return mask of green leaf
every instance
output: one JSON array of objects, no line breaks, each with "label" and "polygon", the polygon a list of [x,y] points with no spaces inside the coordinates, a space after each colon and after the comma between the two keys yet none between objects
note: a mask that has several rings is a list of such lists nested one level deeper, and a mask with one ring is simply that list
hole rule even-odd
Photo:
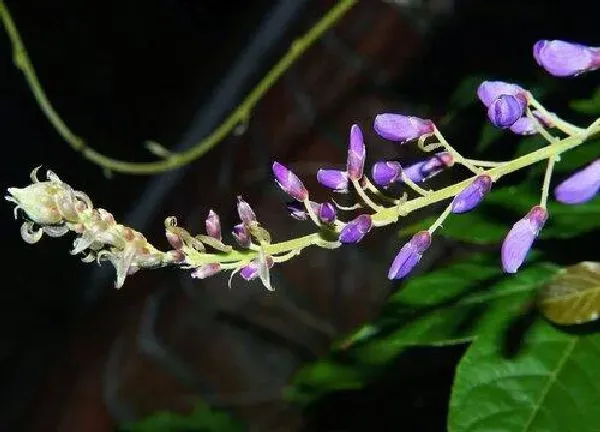
[{"label": "green leaf", "polygon": [[556,270],[556,266],[546,263],[538,263],[527,266],[515,276],[505,276],[500,268],[499,259],[495,254],[474,255],[471,259],[407,281],[403,289],[392,296],[383,311],[381,318],[371,324],[369,338],[358,340],[354,356],[362,363],[372,365],[384,364],[395,358],[405,347],[418,345],[441,346],[467,342],[475,337],[482,328],[493,327],[507,316],[517,314],[533,297],[537,288],[541,287]]},{"label": "green leaf", "polygon": [[600,315],[600,262],[583,262],[564,269],[558,274],[541,290],[538,302],[545,317],[558,324],[568,325],[588,322],[596,320]]},{"label": "green leaf", "polygon": [[600,398],[600,369],[597,364],[600,353],[600,334],[572,335],[559,331],[546,322],[539,319],[527,334],[521,351],[515,358],[509,359],[501,355],[497,337],[479,337],[469,348],[458,366],[451,397],[448,429],[452,432],[498,431],[509,432],[575,432],[598,431],[600,427],[600,410],[597,405]]},{"label": "green leaf", "polygon": [[166,431],[173,432],[240,432],[244,430],[243,425],[232,418],[226,412],[213,409],[203,403],[199,403],[194,410],[194,411],[187,415],[171,412],[158,412],[137,422],[127,423],[119,426],[119,430],[125,432],[162,432]]},{"label": "green leaf", "polygon": [[590,98],[586,99],[578,100],[571,101],[569,104],[570,108],[578,112],[589,115],[600,115],[600,87],[598,87]]}]

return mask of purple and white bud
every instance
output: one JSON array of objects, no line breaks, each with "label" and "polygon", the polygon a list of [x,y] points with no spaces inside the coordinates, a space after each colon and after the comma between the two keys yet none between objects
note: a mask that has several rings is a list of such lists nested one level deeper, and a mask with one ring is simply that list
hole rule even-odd
[{"label": "purple and white bud", "polygon": [[503,94],[496,98],[488,107],[488,118],[494,126],[501,128],[507,128],[514,124],[516,121],[524,115],[527,102],[522,96],[518,95],[515,96]]},{"label": "purple and white bud", "polygon": [[592,71],[600,68],[600,47],[591,47],[569,42],[558,40],[540,40],[533,45],[533,55],[537,63],[553,76],[563,77],[580,75],[585,72]]},{"label": "purple and white bud", "polygon": [[278,162],[274,162],[272,168],[275,179],[280,188],[290,196],[299,201],[304,201],[308,196],[308,192],[302,182],[293,172],[283,165]]},{"label": "purple and white bud", "polygon": [[422,231],[413,235],[409,242],[404,245],[394,259],[392,264],[388,272],[388,279],[393,280],[402,279],[411,272],[420,260],[423,254],[431,245],[431,234],[427,231]]},{"label": "purple and white bud", "polygon": [[[297,220],[306,220],[308,217],[308,213],[304,204],[297,201],[293,201],[286,204],[287,210],[291,217]],[[315,214],[318,214],[320,208],[320,204],[312,201],[310,201],[311,208]]]},{"label": "purple and white bud", "polygon": [[221,230],[220,219],[218,215],[211,209],[210,209],[205,223],[206,227],[206,231],[207,235],[214,238],[218,240],[222,240]]},{"label": "purple and white bud", "polygon": [[581,170],[576,172],[562,182],[555,188],[554,192],[556,200],[562,203],[569,204],[579,204],[584,203],[594,198],[598,193],[600,189],[600,158]]},{"label": "purple and white bud", "polygon": [[317,172],[317,181],[322,185],[336,192],[342,193],[346,193],[348,190],[348,174],[344,171],[329,169],[319,169]]},{"label": "purple and white bud", "polygon": [[454,165],[454,160],[451,154],[447,152],[441,152],[427,159],[423,160],[404,168],[403,171],[406,176],[415,183],[420,183],[427,179],[432,177],[440,172],[445,168]]},{"label": "purple and white bud", "polygon": [[363,135],[361,129],[357,124],[353,124],[350,131],[350,140],[347,159],[347,174],[350,179],[358,180],[363,177],[364,166],[366,155],[366,150]]},{"label": "purple and white bud", "polygon": [[483,199],[490,189],[493,181],[489,175],[480,175],[468,186],[456,195],[452,203],[451,212],[457,214],[464,213],[469,211],[476,207]]},{"label": "purple and white bud", "polygon": [[251,236],[249,231],[246,225],[242,223],[234,226],[233,229],[232,234],[240,246],[245,248],[250,246],[251,242]]},{"label": "purple and white bud", "polygon": [[317,214],[320,221],[324,223],[329,224],[334,222],[336,218],[336,210],[333,204],[327,202],[323,202],[325,203],[320,204],[318,208]]},{"label": "purple and white bud", "polygon": [[241,196],[238,196],[238,201],[237,208],[238,214],[240,219],[243,223],[248,224],[256,220],[256,216],[254,212],[250,206],[247,202],[243,200]]},{"label": "purple and white bud", "polygon": [[[259,275],[259,271],[260,265],[257,260],[253,260],[247,265],[241,268],[239,272],[240,276],[245,280],[248,281],[256,279]],[[266,262],[269,269],[273,267],[274,263],[273,258],[269,256],[266,257]]]},{"label": "purple and white bud", "polygon": [[523,88],[515,84],[498,81],[483,81],[478,88],[477,93],[479,98],[486,107],[489,107],[500,95],[510,95],[515,96],[520,95],[525,98],[527,93]]},{"label": "purple and white bud", "polygon": [[536,121],[528,117],[520,117],[516,122],[512,124],[509,128],[512,132],[518,135],[533,135],[538,133]]},{"label": "purple and white bud", "polygon": [[204,279],[220,272],[221,268],[220,263],[210,263],[201,266],[197,268],[191,273],[191,277],[195,279]]},{"label": "purple and white bud", "polygon": [[372,224],[371,216],[367,214],[362,214],[364,215],[360,215],[351,221],[347,223],[342,229],[339,235],[339,241],[344,244],[357,243],[361,241],[366,234],[370,231]]},{"label": "purple and white bud", "polygon": [[386,188],[397,181],[401,179],[402,172],[402,168],[400,163],[396,161],[380,161],[373,164],[371,175],[372,173],[373,182],[377,185],[381,187]]},{"label": "purple and white bud", "polygon": [[509,273],[515,273],[522,264],[533,243],[548,217],[547,211],[543,207],[537,206],[532,208],[528,214],[522,219],[515,223],[505,238],[502,246],[501,253],[502,264],[504,272]]},{"label": "purple and white bud", "polygon": [[418,138],[433,133],[435,126],[431,120],[391,113],[383,113],[376,116],[373,127],[377,134],[381,137],[388,140],[404,143]]}]

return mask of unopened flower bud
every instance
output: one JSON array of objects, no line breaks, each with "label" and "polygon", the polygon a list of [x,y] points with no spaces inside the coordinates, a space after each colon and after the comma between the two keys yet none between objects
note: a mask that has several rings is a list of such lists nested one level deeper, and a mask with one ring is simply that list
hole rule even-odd
[{"label": "unopened flower bud", "polygon": [[600,66],[600,47],[591,47],[569,42],[558,40],[540,40],[534,44],[533,51],[533,55],[537,63],[553,76],[563,77],[572,76],[576,76],[586,72],[598,69]]},{"label": "unopened flower bud", "polygon": [[211,209],[208,214],[206,221],[206,231],[207,235],[216,239],[220,240],[222,239],[221,230],[220,219],[218,215]]},{"label": "unopened flower bud", "polygon": [[464,213],[469,211],[476,207],[480,203],[491,188],[492,180],[489,175],[480,175],[468,186],[458,194],[457,194],[452,203],[452,213]]},{"label": "unopened flower bud", "polygon": [[243,200],[241,196],[238,196],[238,201],[237,208],[238,214],[240,219],[243,223],[248,224],[256,220],[256,216],[254,212],[250,206],[247,202]]},{"label": "unopened flower bud", "polygon": [[576,172],[562,182],[555,188],[554,192],[556,200],[562,203],[569,204],[578,204],[587,202],[596,196],[600,189],[600,158],[581,170]]},{"label": "unopened flower bud", "polygon": [[233,227],[232,235],[233,235],[237,242],[241,247],[248,247],[251,243],[251,236],[249,230],[245,224],[238,224]]},{"label": "unopened flower bud", "polygon": [[435,126],[431,120],[391,113],[384,113],[376,116],[374,123],[374,129],[378,135],[387,140],[403,143],[416,139],[422,136],[431,134],[434,130]]},{"label": "unopened flower bud", "polygon": [[317,213],[320,221],[327,224],[331,223],[335,220],[336,216],[336,210],[333,204],[327,202],[323,202],[325,203],[320,204],[318,208],[318,212]]},{"label": "unopened flower bud", "polygon": [[381,187],[386,188],[390,185],[400,180],[402,173],[402,168],[400,163],[396,161],[379,161],[374,164],[372,168],[372,177],[375,184]]},{"label": "unopened flower bud", "polygon": [[317,172],[317,181],[322,185],[337,192],[344,193],[348,192],[348,174],[344,171],[329,169],[319,169]]},{"label": "unopened flower bud", "polygon": [[502,246],[501,255],[503,268],[506,273],[515,273],[523,263],[527,254],[538,234],[548,217],[547,211],[539,205],[532,208],[528,214],[522,219],[515,223],[505,238]]},{"label": "unopened flower bud", "polygon": [[183,246],[183,240],[179,234],[168,228],[165,231],[165,235],[168,242],[173,249],[177,250],[182,248]]},{"label": "unopened flower bud", "polygon": [[453,165],[454,160],[450,153],[446,152],[441,152],[427,159],[418,162],[403,169],[404,174],[411,180],[416,183],[419,183],[427,179],[432,177],[440,172],[445,168]]},{"label": "unopened flower bud", "polygon": [[488,118],[494,126],[501,128],[507,128],[514,124],[517,120],[523,116],[526,106],[526,102],[522,97],[502,94],[488,106]]},{"label": "unopened flower bud", "polygon": [[409,242],[402,247],[394,259],[392,264],[388,272],[388,279],[392,280],[401,279],[410,273],[419,262],[423,254],[431,245],[431,234],[427,231],[422,231],[413,235]]},{"label": "unopened flower bud", "polygon": [[301,180],[290,170],[286,167],[278,162],[274,162],[272,168],[276,181],[280,188],[290,196],[299,201],[304,201],[308,196],[308,192]]},{"label": "unopened flower bud", "polygon": [[219,263],[210,263],[201,266],[197,268],[191,273],[191,277],[195,279],[204,279],[217,273],[221,271],[221,267]]},{"label": "unopened flower bud", "polygon": [[342,229],[339,235],[339,241],[342,243],[357,243],[361,241],[366,234],[371,228],[372,223],[371,216],[367,214],[362,214],[364,215],[360,215],[351,221],[347,223]]},{"label": "unopened flower bud", "polygon": [[518,85],[499,81],[483,81],[478,88],[477,93],[479,98],[486,107],[489,107],[500,95],[510,95],[515,96],[520,95],[526,99],[526,91]]},{"label": "unopened flower bud", "polygon": [[357,180],[363,177],[364,166],[366,155],[366,150],[363,135],[360,127],[356,124],[351,126],[350,139],[348,150],[347,163],[347,173],[349,178]]}]

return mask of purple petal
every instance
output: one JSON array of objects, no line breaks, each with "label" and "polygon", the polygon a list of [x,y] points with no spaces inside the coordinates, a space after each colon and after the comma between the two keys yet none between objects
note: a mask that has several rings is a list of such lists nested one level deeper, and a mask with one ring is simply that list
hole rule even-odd
[{"label": "purple petal", "polygon": [[334,206],[328,202],[324,202],[319,206],[317,214],[320,220],[324,223],[331,223],[335,220],[336,216],[336,210]]},{"label": "purple petal", "polygon": [[521,135],[533,135],[539,132],[536,127],[536,122],[528,117],[521,117],[514,123],[510,126],[510,130],[514,133]]},{"label": "purple petal", "polygon": [[191,273],[191,277],[197,279],[204,279],[217,273],[221,270],[220,263],[212,263],[206,264],[201,266],[197,268]]},{"label": "purple petal", "polygon": [[351,126],[350,137],[350,141],[348,150],[347,165],[347,171],[349,178],[359,180],[363,175],[366,152],[363,135],[360,127],[356,124]]},{"label": "purple petal", "polygon": [[351,243],[356,243],[362,240],[362,239],[371,228],[371,215],[364,214],[359,216],[353,220],[347,223],[342,229],[339,235],[339,241],[346,244]]},{"label": "purple petal", "polygon": [[519,94],[525,95],[526,93],[524,89],[515,84],[498,81],[484,81],[479,85],[477,92],[479,98],[487,108],[488,106],[502,94],[515,96]]},{"label": "purple petal", "polygon": [[221,240],[221,230],[220,219],[218,215],[211,209],[206,220],[206,232],[208,236]]},{"label": "purple petal", "polygon": [[394,259],[392,264],[388,272],[388,279],[392,280],[401,279],[403,278],[411,272],[421,259],[423,253],[428,249],[431,244],[431,234],[427,231],[422,231],[415,234],[408,243],[405,244],[400,250]]},{"label": "purple petal", "polygon": [[240,220],[245,223],[249,223],[256,220],[256,216],[254,212],[248,203],[243,200],[241,196],[238,196],[238,200],[237,209]]},{"label": "purple petal", "polygon": [[416,163],[403,169],[405,175],[411,180],[416,183],[419,183],[427,179],[432,177],[442,171],[446,167],[450,166],[454,163],[453,158],[448,152],[441,152],[432,157]]},{"label": "purple petal", "polygon": [[238,224],[233,227],[232,235],[233,235],[237,242],[241,247],[248,247],[251,242],[251,237],[249,232],[245,224]]},{"label": "purple petal", "polygon": [[517,120],[523,116],[526,106],[526,102],[522,97],[502,94],[488,106],[488,117],[493,125],[500,128],[507,128],[514,124]]},{"label": "purple petal", "polygon": [[585,72],[594,70],[600,67],[600,48],[589,47],[579,44],[558,40],[540,40],[534,44],[533,51],[533,55],[537,63],[552,75],[561,77],[572,76],[576,76]]},{"label": "purple petal", "polygon": [[515,223],[505,238],[502,247],[501,254],[503,270],[507,273],[514,273],[519,269],[539,232],[543,226],[547,218],[547,214],[546,210],[538,206],[531,209],[529,213],[522,219]]},{"label": "purple petal", "polygon": [[[259,274],[259,269],[260,265],[256,260],[252,260],[249,264],[245,266],[240,269],[239,273],[242,278],[247,281],[254,280]],[[272,268],[274,264],[273,258],[267,255],[266,261],[268,268]]]},{"label": "purple petal", "polygon": [[384,188],[401,179],[402,168],[399,162],[395,161],[379,161],[374,164],[372,168],[372,177],[375,184]]},{"label": "purple petal", "polygon": [[336,192],[345,193],[348,191],[348,174],[344,171],[329,169],[319,169],[317,173],[317,179],[320,184]]},{"label": "purple petal", "polygon": [[272,168],[276,181],[281,189],[289,195],[299,201],[304,201],[308,196],[308,192],[299,178],[291,171],[286,167],[278,162],[274,162]]},{"label": "purple petal", "polygon": [[562,203],[569,204],[577,204],[584,203],[592,199],[597,194],[600,189],[600,159],[595,161],[583,169],[574,173],[556,187],[554,192],[556,200]]},{"label": "purple petal", "polygon": [[492,180],[490,176],[486,175],[480,175],[468,186],[455,197],[452,203],[452,213],[464,213],[473,209],[480,203],[491,188]]},{"label": "purple petal", "polygon": [[384,113],[376,116],[373,127],[377,134],[383,138],[392,141],[403,143],[416,139],[424,135],[431,134],[434,130],[434,124],[431,120],[391,113]]}]

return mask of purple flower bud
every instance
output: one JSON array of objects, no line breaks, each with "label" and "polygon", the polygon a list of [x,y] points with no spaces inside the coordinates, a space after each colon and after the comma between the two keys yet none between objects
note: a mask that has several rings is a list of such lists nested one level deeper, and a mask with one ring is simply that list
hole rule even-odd
[{"label": "purple flower bud", "polygon": [[419,183],[427,179],[432,177],[442,171],[446,167],[453,165],[454,161],[453,157],[447,152],[440,152],[429,158],[409,166],[403,169],[405,175],[411,180],[416,183]]},{"label": "purple flower bud", "polygon": [[516,122],[511,125],[509,129],[514,133],[518,135],[534,135],[538,132],[535,121],[528,117],[520,117]]},{"label": "purple flower bud", "polygon": [[576,76],[585,72],[594,70],[600,68],[600,47],[590,47],[579,44],[558,40],[540,40],[534,44],[533,51],[533,55],[537,63],[552,75],[561,77],[572,76]]},{"label": "purple flower bud", "polygon": [[241,196],[238,196],[238,200],[237,209],[240,219],[243,223],[247,224],[251,222],[256,221],[256,216],[254,212],[248,203],[243,200]]},{"label": "purple flower bud", "polygon": [[379,161],[374,164],[372,168],[372,177],[375,184],[382,187],[386,188],[390,185],[399,180],[400,180],[402,172],[402,168],[400,163],[396,161]]},{"label": "purple flower bud", "polygon": [[523,97],[503,94],[494,100],[488,107],[488,117],[493,125],[500,128],[507,128],[514,124],[517,120],[523,116],[526,106],[526,102]]},{"label": "purple flower bud", "polygon": [[528,214],[522,219],[515,223],[505,238],[502,247],[501,254],[503,270],[507,273],[515,273],[522,264],[535,239],[548,217],[547,211],[539,205],[532,208]]},{"label": "purple flower bud", "polygon": [[320,184],[336,192],[345,193],[348,191],[348,174],[344,171],[329,169],[319,169],[317,173],[317,179]]},{"label": "purple flower bud", "polygon": [[391,113],[384,113],[376,116],[374,123],[374,129],[378,135],[387,140],[404,143],[432,133],[435,127],[431,120]]},{"label": "purple flower bud", "polygon": [[356,243],[360,242],[365,235],[371,228],[372,221],[371,220],[371,216],[367,214],[362,214],[346,224],[342,229],[339,235],[339,241],[346,244],[351,243]]},{"label": "purple flower bud", "polygon": [[191,277],[197,279],[204,279],[217,273],[221,270],[220,263],[210,263],[205,265],[204,265],[197,268],[192,272]]},{"label": "purple flower bud", "polygon": [[211,209],[208,214],[206,221],[206,231],[207,235],[216,239],[221,240],[222,236],[221,235],[221,230],[220,219],[218,215]]},{"label": "purple flower bud", "polygon": [[246,225],[242,223],[234,226],[233,229],[232,234],[236,240],[238,244],[242,247],[248,247],[251,243],[251,238],[250,233]]},{"label": "purple flower bud", "polygon": [[[286,206],[290,215],[293,218],[297,220],[305,220],[308,218],[308,214],[304,205],[304,204],[297,201],[293,201],[286,204]],[[317,215],[321,206],[317,202],[310,201],[311,208]]]},{"label": "purple flower bud", "polygon": [[304,201],[308,196],[308,192],[307,190],[299,178],[291,171],[286,167],[278,162],[274,162],[272,168],[276,181],[280,188],[289,195],[299,201]]},{"label": "purple flower bud", "polygon": [[554,192],[556,200],[562,203],[569,204],[577,204],[584,203],[592,199],[597,194],[600,189],[600,158],[583,169],[574,173],[556,187]]},{"label": "purple flower bud", "polygon": [[526,91],[518,85],[499,81],[484,81],[479,85],[477,92],[479,98],[486,107],[489,107],[500,95],[510,95],[514,96],[519,95],[526,97]]},{"label": "purple flower bud", "polygon": [[363,177],[363,175],[366,152],[362,131],[358,125],[354,124],[351,128],[350,135],[350,140],[347,159],[347,168],[348,178],[357,180]]},{"label": "purple flower bud", "polygon": [[[240,269],[239,273],[242,278],[247,281],[253,280],[258,276],[259,264],[255,259],[247,265]],[[274,264],[273,258],[267,255],[266,260],[268,268],[272,268]]]},{"label": "purple flower bud", "polygon": [[423,253],[428,249],[431,244],[431,234],[427,231],[422,231],[413,235],[410,241],[404,245],[394,259],[388,273],[388,279],[390,280],[401,279],[411,272],[421,259]]},{"label": "purple flower bud", "polygon": [[335,220],[336,216],[336,210],[332,203],[326,202],[320,204],[317,214],[321,222],[328,224],[331,223]]},{"label": "purple flower bud", "polygon": [[454,199],[452,203],[452,213],[458,214],[467,212],[473,209],[480,203],[491,188],[492,180],[490,176],[486,175],[480,175],[468,186],[459,193]]}]

